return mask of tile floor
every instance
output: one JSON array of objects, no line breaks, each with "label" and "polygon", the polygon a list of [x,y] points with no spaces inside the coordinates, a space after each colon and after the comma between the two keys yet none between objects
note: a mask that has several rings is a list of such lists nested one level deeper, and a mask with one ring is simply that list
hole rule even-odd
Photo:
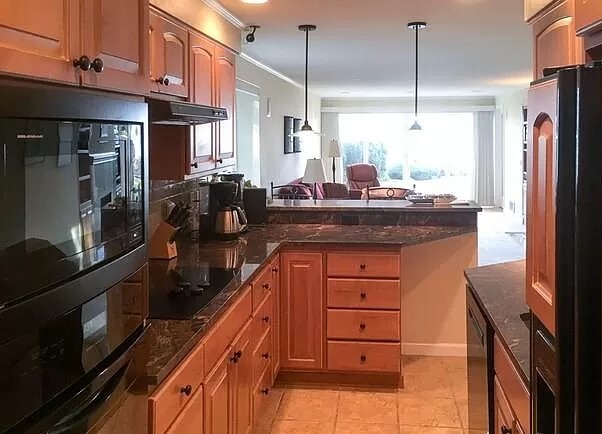
[{"label": "tile floor", "polygon": [[304,388],[274,389],[267,408],[263,413],[254,434],[474,434],[467,429],[467,393],[466,362],[465,358],[452,358],[405,356],[404,361],[405,388],[401,390],[351,390],[347,388],[315,389]]}]

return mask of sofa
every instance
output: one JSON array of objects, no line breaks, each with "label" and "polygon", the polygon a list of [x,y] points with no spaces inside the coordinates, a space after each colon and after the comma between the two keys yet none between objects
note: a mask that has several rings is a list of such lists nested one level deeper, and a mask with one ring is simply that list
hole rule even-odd
[{"label": "sofa", "polygon": [[[313,198],[313,194],[314,184],[304,183],[302,178],[297,178],[287,184],[276,186],[272,183],[271,186],[271,197],[277,199],[309,199]],[[345,184],[333,183],[316,183],[316,199],[338,199],[342,200],[351,199],[361,199],[361,190],[350,190]]]}]

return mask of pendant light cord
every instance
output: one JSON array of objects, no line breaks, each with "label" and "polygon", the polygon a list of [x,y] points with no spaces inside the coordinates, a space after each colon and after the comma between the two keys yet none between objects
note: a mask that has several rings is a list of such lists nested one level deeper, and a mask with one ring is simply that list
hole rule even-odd
[{"label": "pendant light cord", "polygon": [[308,121],[308,72],[309,50],[309,29],[305,29],[306,39],[305,62],[305,122],[307,125]]},{"label": "pendant light cord", "polygon": [[419,68],[418,64],[419,54],[419,28],[417,24],[415,27],[415,85],[415,112],[414,110],[415,115],[415,119],[417,119],[418,103],[418,80]]}]

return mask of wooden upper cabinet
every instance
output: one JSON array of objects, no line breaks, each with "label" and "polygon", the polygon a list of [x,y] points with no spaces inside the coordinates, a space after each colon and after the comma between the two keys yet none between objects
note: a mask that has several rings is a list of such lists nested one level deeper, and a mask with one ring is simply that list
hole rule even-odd
[{"label": "wooden upper cabinet", "polygon": [[148,0],[88,0],[81,2],[83,9],[83,17],[82,35],[83,43],[82,52],[92,60],[101,59],[105,69],[99,73],[92,69],[82,74],[82,80],[84,85],[132,93],[145,94],[149,93],[148,72],[148,34],[149,18]]},{"label": "wooden upper cabinet", "polygon": [[79,84],[80,75],[79,70],[72,65],[72,58],[78,58],[81,54],[79,44],[79,2],[75,0],[29,0],[7,1],[0,1],[0,73],[9,73],[75,84]]},{"label": "wooden upper cabinet", "polygon": [[[215,92],[216,84],[214,67],[215,63],[215,44],[207,38],[195,33],[190,33],[190,99],[193,103],[211,106],[215,105]],[[217,129],[214,123],[192,126],[190,157],[188,162],[189,174],[215,169],[215,149]]]},{"label": "wooden upper cabinet", "polygon": [[575,21],[578,34],[587,34],[591,32],[599,31],[602,25],[602,2],[599,0],[576,0],[575,9]]},{"label": "wooden upper cabinet", "polygon": [[584,57],[583,42],[576,34],[574,14],[574,6],[571,0],[564,0],[536,19],[533,23],[534,45],[534,77],[538,79],[543,77],[543,69],[548,67],[565,66],[583,63]]},{"label": "wooden upper cabinet", "polygon": [[281,320],[280,325],[281,343],[281,369],[322,369],[324,340],[323,333],[323,315],[322,254],[317,252],[286,252],[281,255]]},{"label": "wooden upper cabinet", "polygon": [[216,46],[216,60],[215,67],[217,86],[217,105],[227,109],[229,119],[218,123],[218,133],[217,159],[218,167],[222,167],[234,165],[236,161],[235,150],[235,96],[236,78],[235,55],[227,49]]},{"label": "wooden upper cabinet", "polygon": [[529,150],[528,154],[527,207],[527,245],[526,264],[527,268],[526,293],[526,300],[531,309],[551,333],[555,334],[555,302],[556,284],[555,280],[556,268],[555,260],[556,254],[556,189],[557,171],[556,164],[557,144],[555,138],[556,114],[556,81],[548,81],[531,88],[528,95]]},{"label": "wooden upper cabinet", "polygon": [[533,19],[536,15],[545,9],[548,5],[552,4],[555,0],[524,0],[524,17],[525,21],[529,21]]},{"label": "wooden upper cabinet", "polygon": [[188,61],[189,51],[188,30],[171,20],[151,9],[150,16],[150,62],[151,91],[187,98],[189,94],[189,65]]}]

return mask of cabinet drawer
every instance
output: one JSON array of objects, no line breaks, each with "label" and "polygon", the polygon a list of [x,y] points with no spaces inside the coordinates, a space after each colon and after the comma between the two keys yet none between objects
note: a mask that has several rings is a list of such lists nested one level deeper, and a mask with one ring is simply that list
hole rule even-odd
[{"label": "cabinet drawer", "polygon": [[213,328],[205,341],[204,374],[207,375],[212,369],[220,357],[236,336],[250,317],[252,308],[251,291],[248,286],[240,297],[230,308],[224,316]]},{"label": "cabinet drawer", "polygon": [[151,423],[151,434],[163,434],[190,400],[193,395],[197,395],[200,390],[203,377],[204,367],[204,345],[198,345],[190,354],[175,370],[149,399],[149,407]]},{"label": "cabinet drawer", "polygon": [[393,311],[348,310],[335,310],[329,309],[327,315],[327,338],[332,339],[372,340],[385,341],[400,341],[400,313]]},{"label": "cabinet drawer", "polygon": [[258,277],[254,280],[252,285],[253,297],[253,312],[258,308],[265,297],[271,293],[274,285],[273,280],[273,276],[272,267],[268,264],[262,271]]},{"label": "cabinet drawer", "polygon": [[257,422],[262,411],[265,407],[270,393],[271,393],[271,374],[269,369],[265,369],[261,376],[259,381],[256,386],[253,393],[253,420]]},{"label": "cabinet drawer", "polygon": [[255,348],[252,355],[253,363],[252,361],[253,369],[253,386],[257,386],[258,383],[263,372],[266,368],[271,369],[271,363],[273,359],[272,348],[272,334],[270,329],[268,332],[264,334],[259,343]]},{"label": "cabinet drawer", "polygon": [[510,358],[499,338],[495,335],[494,340],[494,368],[496,375],[503,390],[522,427],[530,427],[530,395],[528,390],[514,367]]},{"label": "cabinet drawer", "polygon": [[400,278],[400,255],[395,253],[361,252],[338,252],[327,254],[327,272],[329,277],[359,277],[382,278]]},{"label": "cabinet drawer", "polygon": [[328,369],[340,371],[362,371],[396,373],[400,371],[401,351],[399,343],[380,343],[358,342],[344,342],[328,341]]},{"label": "cabinet drawer", "polygon": [[328,279],[328,307],[339,308],[383,309],[400,309],[401,295],[399,280],[375,280],[353,279]]},{"label": "cabinet drawer", "polygon": [[185,407],[175,421],[170,427],[166,434],[197,434],[203,432],[204,421],[203,416],[204,405],[203,403],[204,391],[203,393],[202,385],[192,396],[189,403]]},{"label": "cabinet drawer", "polygon": [[258,342],[261,338],[272,326],[274,314],[274,299],[273,294],[269,294],[267,298],[260,305],[253,315],[251,327],[252,327],[252,342]]}]

